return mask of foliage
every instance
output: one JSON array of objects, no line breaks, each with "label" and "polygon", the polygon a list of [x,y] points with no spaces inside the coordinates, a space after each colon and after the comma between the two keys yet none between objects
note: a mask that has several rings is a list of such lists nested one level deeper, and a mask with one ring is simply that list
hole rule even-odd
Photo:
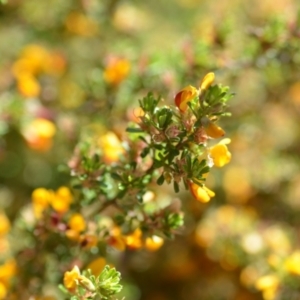
[{"label": "foliage", "polygon": [[186,0],[152,2],[97,0],[36,1],[2,0],[0,6],[0,53],[0,299],[133,299],[248,299],[298,299],[300,294],[299,209],[299,105],[300,101],[299,54],[299,5],[296,0],[260,1],[227,1],[216,3],[210,1]]}]

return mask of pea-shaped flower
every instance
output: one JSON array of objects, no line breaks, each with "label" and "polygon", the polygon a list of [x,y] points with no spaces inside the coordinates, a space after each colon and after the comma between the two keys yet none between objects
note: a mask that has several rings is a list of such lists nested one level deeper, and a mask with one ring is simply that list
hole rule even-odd
[{"label": "pea-shaped flower", "polygon": [[185,112],[186,111],[188,107],[187,103],[189,102],[199,95],[199,90],[194,87],[190,85],[189,85],[176,94],[175,99],[175,103],[181,112]]}]

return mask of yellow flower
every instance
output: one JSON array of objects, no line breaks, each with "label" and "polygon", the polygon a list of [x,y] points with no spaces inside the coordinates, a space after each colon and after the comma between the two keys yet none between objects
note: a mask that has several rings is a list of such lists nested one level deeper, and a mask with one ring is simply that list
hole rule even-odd
[{"label": "yellow flower", "polygon": [[205,203],[209,202],[211,198],[215,196],[215,193],[203,185],[202,187],[197,184],[193,182],[192,182],[188,185],[190,186],[190,190],[195,199],[201,202]]},{"label": "yellow flower", "polygon": [[125,236],[125,240],[126,246],[130,249],[138,249],[142,247],[142,242],[141,237],[142,239],[142,233],[141,229],[137,228],[132,234],[128,235]]},{"label": "yellow flower", "polygon": [[278,287],[279,287],[279,278],[274,274],[269,274],[271,275],[266,275],[258,279],[255,284],[256,289],[262,291],[264,300],[271,300],[275,299]]},{"label": "yellow flower", "polygon": [[300,250],[298,250],[293,253],[292,254],[291,256],[287,258],[284,264],[286,270],[290,273],[296,275],[300,276]]},{"label": "yellow flower", "polygon": [[153,236],[146,238],[145,243],[145,248],[150,251],[155,251],[159,249],[163,244],[164,242],[163,238],[162,238],[158,236],[154,235]]},{"label": "yellow flower", "polygon": [[10,228],[10,222],[6,215],[4,213],[0,213],[0,237],[5,235],[9,232]]},{"label": "yellow flower", "polygon": [[69,188],[65,187],[60,187],[56,192],[53,198],[52,197],[51,205],[55,211],[56,211],[59,213],[64,213],[68,211],[71,203],[72,203],[73,199],[73,197]]},{"label": "yellow flower", "polygon": [[98,141],[99,145],[101,148],[103,154],[103,158],[106,163],[111,163],[116,162],[120,160],[120,156],[125,152],[120,140],[119,139],[116,134],[110,131],[100,137]]},{"label": "yellow flower", "polygon": [[71,292],[73,292],[76,288],[79,283],[80,276],[80,271],[78,267],[78,266],[75,265],[71,271],[68,271],[64,273],[64,279],[63,277],[64,286]]},{"label": "yellow flower", "polygon": [[130,70],[130,63],[126,59],[116,58],[112,58],[108,63],[104,72],[103,77],[104,75],[104,80],[109,84],[116,85],[120,84],[128,75]]},{"label": "yellow flower", "polygon": [[0,283],[0,300],[5,299],[6,296],[8,291],[7,292],[7,288],[1,281]]},{"label": "yellow flower", "polygon": [[23,134],[29,146],[30,147],[35,150],[42,151],[46,151],[50,149],[52,145],[52,139],[56,132],[56,128],[53,122],[43,118],[38,118],[36,119],[35,119],[24,128],[24,130]]},{"label": "yellow flower", "polygon": [[106,260],[102,257],[99,257],[91,262],[87,265],[86,269],[90,269],[93,275],[98,277],[104,268],[106,264]]},{"label": "yellow flower", "polygon": [[38,188],[34,190],[32,194],[32,202],[33,206],[34,214],[36,218],[41,218],[43,212],[49,205],[52,200],[53,196],[53,192],[43,188]]},{"label": "yellow flower", "polygon": [[86,228],[86,224],[85,220],[81,214],[77,213],[72,215],[68,223],[69,226],[71,230],[73,230],[77,232],[81,232],[85,230]]},{"label": "yellow flower", "polygon": [[21,74],[23,75],[18,77],[17,86],[19,92],[25,97],[38,97],[40,93],[41,89],[40,85],[36,78],[30,74]]},{"label": "yellow flower", "polygon": [[198,96],[199,94],[198,90],[194,87],[190,85],[189,85],[176,94],[175,99],[175,103],[181,112],[185,112],[189,106],[186,104]]},{"label": "yellow flower", "polygon": [[43,72],[45,67],[47,64],[49,60],[49,52],[43,47],[39,45],[31,44],[24,48],[21,54],[22,59],[26,60],[31,66],[32,70],[32,75],[36,75],[41,72]]},{"label": "yellow flower", "polygon": [[17,269],[15,260],[11,259],[9,260],[8,260],[2,265],[0,265],[0,283],[1,283],[7,288],[9,287],[10,281],[14,276],[16,273],[16,269]]},{"label": "yellow flower", "polygon": [[230,143],[230,139],[224,139],[219,143],[214,146],[212,146],[209,150],[210,157],[212,158],[215,166],[218,167],[222,167],[230,162],[231,158],[231,153],[229,152],[227,147],[226,144]]},{"label": "yellow flower", "polygon": [[70,229],[66,230],[66,236],[70,239],[76,241],[80,241],[80,233],[84,231],[86,228],[86,224],[85,220],[81,214],[77,213],[72,215],[68,223],[69,228]]},{"label": "yellow flower", "polygon": [[212,138],[219,138],[225,135],[225,132],[221,127],[210,121],[209,121],[207,125],[206,127],[205,125],[205,131],[208,136]]},{"label": "yellow flower", "polygon": [[211,85],[214,81],[215,77],[215,74],[211,72],[207,74],[206,74],[202,81],[201,81],[200,85],[200,89],[203,90],[207,90]]}]

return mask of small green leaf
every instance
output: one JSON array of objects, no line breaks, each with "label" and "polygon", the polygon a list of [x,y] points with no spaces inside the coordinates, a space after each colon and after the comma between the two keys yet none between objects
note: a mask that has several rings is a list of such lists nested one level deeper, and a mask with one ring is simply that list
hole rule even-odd
[{"label": "small green leaf", "polygon": [[132,128],[126,128],[126,132],[135,133],[141,133],[144,131],[140,128],[134,128],[130,127]]},{"label": "small green leaf", "polygon": [[178,193],[180,191],[179,186],[179,185],[175,180],[173,184],[175,193]]},{"label": "small green leaf", "polygon": [[163,184],[165,180],[163,173],[157,180],[157,184],[159,185],[163,185]]}]

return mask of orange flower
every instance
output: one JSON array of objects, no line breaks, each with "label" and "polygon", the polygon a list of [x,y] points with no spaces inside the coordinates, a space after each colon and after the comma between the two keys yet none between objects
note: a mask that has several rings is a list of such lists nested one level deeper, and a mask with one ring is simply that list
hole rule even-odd
[{"label": "orange flower", "polygon": [[128,75],[130,70],[130,64],[128,60],[119,58],[112,58],[108,63],[104,72],[103,77],[104,75],[104,80],[109,84],[116,85],[120,84]]},{"label": "orange flower", "polygon": [[186,104],[198,96],[199,94],[198,90],[194,87],[190,85],[189,85],[176,94],[175,99],[175,103],[181,112],[185,112],[189,106]]},{"label": "orange flower", "polygon": [[215,193],[203,185],[204,186],[199,186],[199,185],[193,182],[190,182],[189,186],[192,194],[195,198],[197,200],[201,202],[205,203],[209,202],[211,198],[215,196]]}]

